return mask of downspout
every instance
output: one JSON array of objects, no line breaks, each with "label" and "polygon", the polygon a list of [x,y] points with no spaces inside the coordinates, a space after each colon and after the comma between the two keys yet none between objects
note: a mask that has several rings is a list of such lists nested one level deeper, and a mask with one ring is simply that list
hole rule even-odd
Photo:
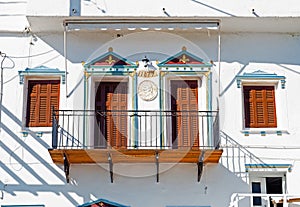
[{"label": "downspout", "polygon": [[220,27],[220,23],[218,23],[218,66],[219,80],[218,84],[219,92],[219,96],[220,98],[221,90],[221,40]]},{"label": "downspout", "polygon": [[1,79],[0,77],[1,85],[0,100],[0,133],[2,130],[2,110],[3,94],[3,85],[4,87],[3,80],[3,64],[6,57],[6,55],[7,54],[3,53],[0,52],[1,57],[2,57],[2,53],[3,54],[3,58],[1,62]]},{"label": "downspout", "polygon": [[68,28],[67,23],[64,23],[64,32],[63,49],[64,57],[65,61],[64,59],[65,71],[65,82],[66,98],[68,98],[69,97],[68,92],[68,74],[67,59],[67,26]]},{"label": "downspout", "polygon": [[[220,108],[219,104],[220,105],[221,86],[221,36],[220,25],[220,21],[218,24],[218,64],[219,82],[218,81],[219,94],[217,100],[218,101],[217,106],[217,116],[219,116],[214,118],[217,119],[217,124],[218,128],[216,132],[213,132],[218,134],[213,134],[214,139],[215,138],[218,138],[217,143],[218,143],[216,147],[215,145],[214,148],[219,147],[221,138],[220,137],[220,114],[219,112]],[[214,145],[216,142],[216,140],[214,140]]]}]

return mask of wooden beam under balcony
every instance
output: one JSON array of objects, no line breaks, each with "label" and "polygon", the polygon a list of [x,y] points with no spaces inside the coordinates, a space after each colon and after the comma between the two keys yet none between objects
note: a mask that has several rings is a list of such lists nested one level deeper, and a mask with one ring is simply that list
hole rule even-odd
[{"label": "wooden beam under balcony", "polygon": [[[198,163],[199,159],[202,155],[203,150],[199,149],[49,149],[50,156],[55,164],[64,164],[64,155],[68,157],[69,164],[103,163],[109,163],[109,160],[111,160],[115,163],[153,163],[157,162],[157,154],[159,157],[159,163]],[[203,163],[218,163],[223,151],[222,149],[210,150],[205,149],[203,156]]]}]

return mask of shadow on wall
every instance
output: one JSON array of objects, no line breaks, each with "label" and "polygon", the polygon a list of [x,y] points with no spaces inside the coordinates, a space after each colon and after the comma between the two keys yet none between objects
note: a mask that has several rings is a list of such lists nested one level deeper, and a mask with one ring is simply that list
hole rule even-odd
[{"label": "shadow on wall", "polygon": [[[250,63],[264,63],[287,64],[292,64],[299,65],[300,61],[297,56],[300,52],[300,48],[295,45],[299,45],[300,37],[291,35],[292,34],[246,33],[225,33],[221,35],[221,62],[228,62],[226,63],[237,62],[244,65]],[[83,32],[71,32],[67,33],[68,38],[67,42],[68,60],[73,63],[79,63],[86,60],[98,49],[105,44],[111,41],[126,42],[129,36],[134,36],[138,37],[139,33],[143,36],[143,35],[151,33],[151,31],[145,31],[125,35],[121,37],[115,37],[114,34],[106,32]],[[195,44],[199,44],[204,51],[215,62],[217,62],[217,51],[218,47],[217,40],[212,42],[213,37],[217,37],[217,33],[212,33],[210,38],[206,36],[206,39],[201,39],[199,43],[199,33],[193,37],[189,35],[189,40],[194,42]],[[57,34],[47,35],[37,34],[38,37],[63,56],[64,54],[64,50],[63,34],[58,32]],[[149,40],[143,39],[136,40],[138,44],[134,46],[142,45],[145,48],[152,43],[154,44],[162,40],[155,38],[161,34],[175,35],[171,32],[153,32],[153,38]],[[134,54],[134,50],[131,42],[130,53]],[[173,52],[175,53],[183,46],[178,44],[178,50]],[[184,38],[184,34],[183,36],[176,34],[179,38]],[[154,52],[159,52],[161,48],[157,48]],[[211,41],[209,46],[206,43]],[[120,48],[115,48],[117,52]],[[215,50],[211,50],[212,46]],[[116,31],[116,33],[123,31]]]},{"label": "shadow on wall", "polygon": [[[6,181],[1,180],[0,184],[3,193],[2,200],[5,201],[5,194],[8,193],[13,196],[18,196],[18,193],[23,192],[28,192],[35,196],[42,192],[52,193],[58,196],[63,196],[71,202],[72,204],[77,205],[77,201],[69,194],[70,190],[66,185],[66,181],[64,175],[63,170],[50,163],[48,157],[43,157],[38,150],[47,153],[50,146],[42,139],[36,136],[34,132],[28,132],[31,136],[27,138],[26,142],[22,139],[4,123],[2,123],[2,136],[5,132],[6,135],[1,137],[8,137],[4,140],[3,138],[0,141],[1,153],[6,154],[0,161],[0,166],[7,176],[11,176],[11,180],[14,180],[13,184],[7,183],[2,183]],[[2,113],[11,119],[4,121],[8,123],[14,122],[14,124],[18,125],[21,130],[22,126],[22,122],[11,112],[4,106],[2,106]],[[30,154],[33,158],[34,162],[31,164],[25,161],[24,154]],[[16,142],[18,147],[14,148],[10,147],[11,142]],[[21,149],[25,153],[16,153],[16,149]],[[3,162],[5,157],[9,157],[7,161]],[[54,177],[57,182],[50,181]],[[18,170],[13,166],[19,165]],[[28,173],[30,177],[23,176]],[[40,165],[40,169],[36,166]],[[33,146],[32,143],[36,143]],[[37,183],[39,184],[32,184]]]},{"label": "shadow on wall", "polygon": [[220,161],[223,165],[225,167],[239,177],[246,181],[247,181],[248,177],[248,174],[245,169],[245,164],[253,163],[254,164],[266,164],[266,163],[254,154],[234,140],[234,139],[224,132],[220,130],[221,143],[223,150],[223,154],[220,160]]},{"label": "shadow on wall", "polygon": [[217,8],[204,3],[198,0],[190,0],[196,3],[211,9],[221,13],[221,14],[225,14],[232,17],[236,17],[236,16],[232,14],[225,11],[221,10]]},{"label": "shadow on wall", "polygon": [[297,56],[300,52],[300,48],[295,45],[299,45],[300,39],[298,36],[294,36],[290,34],[273,34],[263,33],[259,34],[243,33],[236,34],[226,34],[221,36],[222,40],[221,45],[221,61],[230,63],[233,62],[237,62],[244,65],[250,63],[266,63],[300,65],[300,60]]},{"label": "shadow on wall", "polygon": [[[84,202],[88,202],[93,198],[103,198],[127,205],[138,206],[162,206],[166,205],[183,206],[187,205],[187,200],[189,205],[194,206],[200,205],[221,206],[229,206],[231,195],[236,192],[249,192],[249,186],[241,179],[236,176],[222,165],[218,164],[208,164],[204,167],[204,171],[200,183],[197,182],[197,170],[195,164],[182,164],[173,166],[171,169],[160,174],[160,180],[157,184],[155,175],[144,177],[128,177],[117,174],[113,175],[115,181],[112,185],[109,181],[109,173],[104,169],[100,169],[95,165],[89,167],[89,172],[91,176],[81,176],[87,170],[82,166],[77,165],[73,167],[73,174],[74,182],[81,186],[83,190],[81,195],[84,199]],[[118,168],[123,168],[128,171],[128,165],[118,164],[114,166]],[[146,168],[152,167],[155,172],[155,165],[147,164]],[[217,195],[219,199],[212,199]],[[145,201],[150,201],[146,205]],[[164,164],[160,165],[163,169]],[[166,203],[166,201],[171,202],[173,203]],[[131,201],[134,200],[134,205]],[[96,177],[98,179],[92,179]]]}]

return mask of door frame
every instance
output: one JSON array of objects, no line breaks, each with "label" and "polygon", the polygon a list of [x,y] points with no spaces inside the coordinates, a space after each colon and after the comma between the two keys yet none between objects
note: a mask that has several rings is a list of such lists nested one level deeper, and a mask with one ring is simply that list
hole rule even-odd
[{"label": "door frame", "polygon": [[[207,79],[203,73],[199,74],[196,75],[198,76],[192,75],[180,75],[168,74],[165,76],[164,83],[164,90],[162,96],[163,96],[163,100],[165,100],[163,105],[165,110],[171,110],[171,81],[174,80],[195,80],[197,81],[198,89],[198,111],[206,111],[208,107],[207,102]],[[168,130],[166,130],[168,140],[166,141],[168,146],[172,147],[172,121],[170,118],[167,122],[166,126]],[[201,137],[202,123],[200,120],[198,124],[200,145],[207,145],[208,141],[208,137]],[[202,140],[204,140],[204,144],[203,142]],[[208,133],[203,133],[206,134]]]},{"label": "door frame", "polygon": [[[95,98],[97,91],[100,82],[123,82],[127,83],[127,108],[129,111],[132,107],[130,96],[132,89],[131,83],[130,85],[130,80],[128,76],[119,76],[109,75],[109,76],[104,74],[98,75],[99,74],[95,75],[94,75],[89,79],[87,87],[88,88],[87,103],[87,110],[95,110]],[[94,147],[94,140],[96,123],[95,119],[90,119],[89,124],[90,128],[88,129],[88,133],[87,146]],[[128,141],[130,139],[127,139],[127,143]]]}]

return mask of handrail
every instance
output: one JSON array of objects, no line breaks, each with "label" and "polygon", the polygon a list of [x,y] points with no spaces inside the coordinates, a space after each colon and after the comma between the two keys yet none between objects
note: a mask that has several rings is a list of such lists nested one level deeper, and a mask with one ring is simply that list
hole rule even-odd
[{"label": "handrail", "polygon": [[247,197],[252,200],[254,197],[258,197],[265,198],[267,203],[271,202],[274,204],[282,203],[284,207],[288,207],[288,203],[300,202],[300,194],[275,194],[257,193],[233,193],[231,196],[230,203],[229,207],[239,207],[239,202],[246,197]]},{"label": "handrail", "polygon": [[[194,147],[193,141],[199,138],[201,147],[215,149],[219,148],[219,136],[218,115],[217,111],[207,111],[185,110],[178,111],[172,110],[107,110],[103,111],[97,110],[53,110],[53,132],[52,136],[53,140],[53,148],[95,148],[99,148],[107,147],[107,136],[112,136],[106,133],[118,133],[113,136],[120,136],[128,140],[124,147],[135,148],[141,147],[154,148],[168,148],[173,146],[174,138],[174,133],[179,133],[175,136],[185,131],[178,132],[171,128],[180,125],[190,135],[179,135],[182,136],[189,136],[190,146],[185,145],[185,147]],[[107,123],[111,127],[115,127],[113,132],[108,132]],[[97,145],[92,142],[94,138],[99,140]],[[121,127],[121,122],[127,123]],[[82,143],[87,139],[89,143]],[[180,122],[184,121],[185,126]],[[174,125],[174,121],[179,123]],[[161,136],[166,137],[161,140]],[[193,132],[190,127],[194,128]],[[212,143],[211,147],[208,143]],[[208,127],[210,123],[212,126]],[[162,120],[162,126],[160,123]]]}]

